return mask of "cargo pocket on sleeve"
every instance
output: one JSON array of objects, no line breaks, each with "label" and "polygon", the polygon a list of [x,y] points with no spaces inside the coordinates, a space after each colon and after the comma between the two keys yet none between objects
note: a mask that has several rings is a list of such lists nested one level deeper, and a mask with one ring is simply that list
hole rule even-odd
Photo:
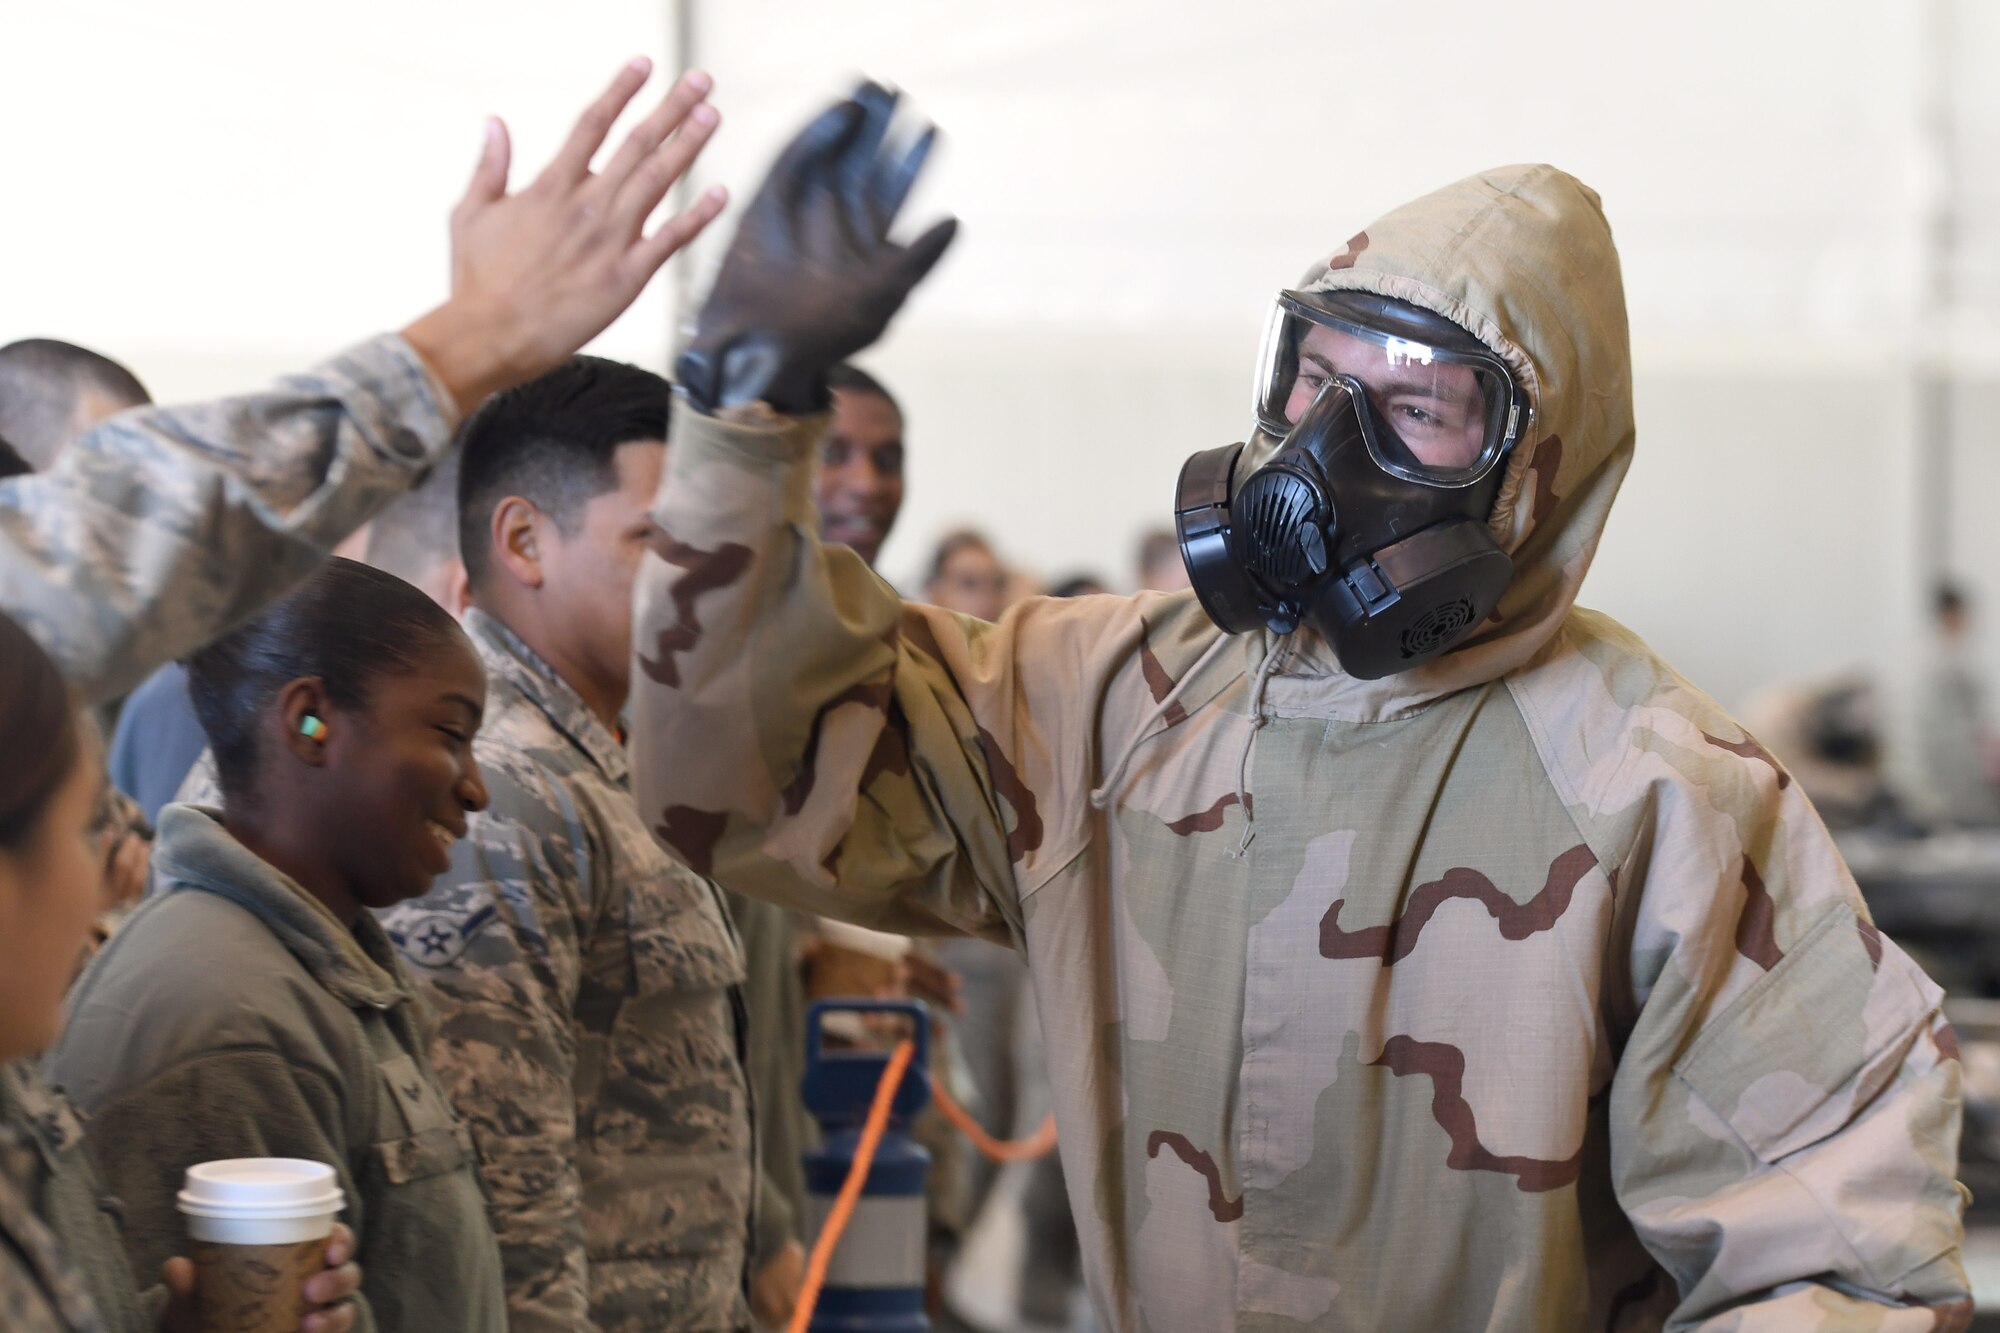
[{"label": "cargo pocket on sleeve", "polygon": [[1769,972],[1713,1020],[1673,1072],[1723,1120],[1765,1164],[1776,1164],[1845,1128],[1895,1079],[1913,1044],[1923,1037],[1942,994],[1899,950],[1873,945],[1852,908],[1842,902],[1824,914]]}]

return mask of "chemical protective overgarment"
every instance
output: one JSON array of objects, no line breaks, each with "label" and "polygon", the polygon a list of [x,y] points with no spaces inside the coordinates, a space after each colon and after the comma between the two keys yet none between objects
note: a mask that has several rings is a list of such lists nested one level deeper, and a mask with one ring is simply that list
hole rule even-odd
[{"label": "chemical protective overgarment", "polygon": [[895,931],[957,929],[1014,941],[1032,967],[1070,1191],[1100,1322],[1109,1330],[1934,1329],[1969,1320],[1956,1167],[1960,1068],[1937,988],[1873,926],[1821,822],[1778,762],[1631,633],[1573,604],[1635,444],[1628,337],[1617,255],[1595,193],[1550,167],[1513,167],[1469,179],[1394,211],[1339,248],[1303,286],[1376,291],[1445,313],[1502,356],[1533,400],[1534,433],[1513,453],[1489,523],[1517,570],[1498,611],[1464,646],[1417,670],[1358,681],[1309,633],[1222,640],[1189,594],[1029,601],[992,625],[901,601],[852,554],[816,540],[809,482],[818,423],[751,405],[706,418],[682,404],[637,599],[635,777],[642,812],[693,867],[737,891]]}]

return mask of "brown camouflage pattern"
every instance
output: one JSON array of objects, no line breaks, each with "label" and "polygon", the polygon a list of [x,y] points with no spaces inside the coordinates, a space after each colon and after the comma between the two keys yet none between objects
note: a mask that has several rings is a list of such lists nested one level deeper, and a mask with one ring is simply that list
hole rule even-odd
[{"label": "brown camouflage pattern", "polygon": [[[1513,456],[1489,523],[1518,570],[1497,614],[1457,651],[1399,677],[1356,681],[1313,636],[1244,635],[1202,660],[1218,637],[1190,594],[1027,602],[993,626],[902,602],[848,553],[816,542],[808,484],[815,423],[750,409],[706,419],[682,406],[655,516],[666,536],[640,575],[635,743],[638,800],[662,837],[733,890],[891,930],[970,930],[1025,949],[1042,1018],[1067,1176],[1099,1321],[1107,1330],[1636,1329],[1876,1330],[1962,1327],[1970,1317],[1956,1169],[1960,1071],[1936,987],[1870,924],[1841,858],[1799,788],[1737,725],[1624,629],[1573,604],[1634,447],[1629,348],[1617,255],[1595,194],[1551,167],[1508,167],[1463,181],[1380,218],[1306,276],[1307,287],[1366,289],[1427,305],[1470,329],[1507,361],[1535,403],[1537,431]],[[1090,793],[1123,766],[1100,810]]]}]

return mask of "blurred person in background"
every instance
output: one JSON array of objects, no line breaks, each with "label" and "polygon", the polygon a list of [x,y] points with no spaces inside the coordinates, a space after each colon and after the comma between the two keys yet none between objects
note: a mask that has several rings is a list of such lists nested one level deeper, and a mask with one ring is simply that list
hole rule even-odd
[{"label": "blurred person in background", "polygon": [[1872,680],[1858,674],[1844,674],[1828,680],[1769,691],[1745,707],[1745,726],[1784,764],[1831,829],[1868,827],[1895,816],[1898,807],[1886,783],[1882,763],[1880,696]]},{"label": "blurred person in background", "polygon": [[[83,1119],[33,1072],[31,1059],[51,1045],[60,1029],[63,999],[99,903],[101,865],[88,849],[88,827],[102,773],[94,741],[54,663],[12,619],[0,614],[0,751],[11,758],[0,774],[0,1327],[12,1333],[189,1333],[194,1329],[193,1267],[187,1258],[171,1258],[158,1270],[163,1283],[142,1293],[86,1144]],[[327,1248],[328,1272],[310,1278],[305,1295],[317,1308],[303,1320],[304,1333],[335,1333],[353,1327],[356,1311],[346,1300],[360,1287],[352,1233],[342,1225]]]},{"label": "blurred person in background", "polygon": [[221,809],[172,804],[163,812],[154,860],[157,887],[91,963],[68,1000],[65,1030],[47,1062],[47,1077],[91,1117],[92,1154],[120,1207],[124,1246],[138,1271],[150,1271],[179,1248],[185,1225],[174,1201],[190,1165],[249,1156],[295,1158],[331,1165],[359,1237],[363,1330],[428,1329],[499,1333],[507,1327],[500,1264],[472,1151],[426,1058],[423,1003],[373,911],[423,892],[487,797],[470,745],[482,722],[486,677],[458,624],[418,590],[371,568],[334,557],[279,603],[189,658],[191,696],[216,756],[224,800]]},{"label": "blurred person in background", "polygon": [[1137,588],[1141,591],[1173,592],[1188,589],[1190,582],[1174,531],[1170,528],[1150,530],[1141,538],[1136,556]]},{"label": "blurred person in background", "polygon": [[1976,654],[1969,597],[1959,585],[1947,582],[1936,587],[1932,600],[1935,634],[1917,708],[1917,752],[1924,813],[1947,824],[1986,828],[2000,823],[2000,787],[1995,784],[1996,738],[1985,704],[1985,689]]},{"label": "blurred person in background", "polygon": [[1073,573],[1057,579],[1050,589],[1049,595],[1060,598],[1107,594],[1111,589],[1101,578],[1091,573]]},{"label": "blurred person in background", "polygon": [[1610,226],[1595,192],[1549,165],[1500,166],[1414,199],[1324,252],[1273,302],[1247,441],[1202,449],[1184,464],[1175,509],[1196,593],[1027,602],[996,625],[905,601],[818,543],[805,497],[828,367],[872,344],[952,240],[950,219],[902,244],[889,235],[931,140],[893,135],[896,95],[867,84],[795,138],[747,209],[677,366],[676,449],[653,515],[684,560],[644,562],[638,578],[634,769],[641,803],[679,854],[733,888],[883,929],[969,932],[1022,950],[1037,992],[1065,1164],[1096,1314],[1104,1328],[1964,1328],[1972,1317],[1957,1166],[1962,1066],[1938,988],[1871,923],[1822,821],[1768,753],[1622,626],[1574,604],[1637,441],[1624,284]]},{"label": "blurred person in background", "polygon": [[176,793],[207,745],[187,694],[185,667],[177,661],[161,667],[126,698],[113,733],[107,759],[110,778],[117,788],[135,801],[148,820],[157,820],[160,809],[176,798]]},{"label": "blurred person in background", "polygon": [[[457,541],[472,600],[464,622],[488,678],[487,719],[473,747],[490,796],[429,891],[382,913],[382,921],[438,1018],[430,1052],[452,1102],[471,1133],[500,1239],[512,1333],[735,1330],[748,1318],[743,1301],[754,1178],[751,1106],[734,1007],[744,965],[718,889],[676,863],[651,835],[630,796],[620,720],[631,672],[631,582],[641,553],[656,536],[647,511],[661,478],[671,385],[655,373],[600,357],[578,356],[541,377],[495,396],[461,430]],[[804,1255],[795,1245],[784,1273],[751,1284],[758,1306],[788,1317]]]},{"label": "blurred person in background", "polygon": [[933,605],[982,620],[997,620],[1010,603],[1010,576],[985,535],[968,528],[947,533],[936,546],[923,592],[924,598]]},{"label": "blurred person in background", "polygon": [[153,401],[142,383],[128,368],[101,354],[61,340],[39,338],[17,341],[0,348],[0,430],[36,471],[49,469],[66,445],[112,415]]},{"label": "blurred person in background", "polygon": [[[141,383],[126,367],[96,352],[54,339],[28,339],[0,347],[0,438],[12,433],[24,442],[19,450],[8,445],[0,456],[0,478],[25,475],[51,465],[66,445],[111,415],[152,401]],[[102,869],[100,914],[92,938],[100,940],[144,889],[150,848],[152,811],[128,799],[112,778],[107,777],[94,808],[90,834]],[[87,715],[87,725],[101,734],[121,713],[120,703],[109,700]],[[101,738],[92,737],[94,751],[102,752]]]},{"label": "blurred person in background", "polygon": [[871,567],[877,565],[882,547],[899,514],[904,498],[904,422],[901,407],[879,380],[855,366],[843,364],[829,374],[832,418],[820,443],[814,478],[815,507],[819,516],[821,540],[850,547]]}]

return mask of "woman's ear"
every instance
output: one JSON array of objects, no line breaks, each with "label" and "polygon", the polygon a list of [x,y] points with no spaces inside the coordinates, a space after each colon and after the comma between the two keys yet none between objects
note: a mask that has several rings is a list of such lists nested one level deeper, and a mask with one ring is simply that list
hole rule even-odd
[{"label": "woman's ear", "polygon": [[327,749],[338,723],[323,681],[316,676],[292,680],[281,688],[277,700],[277,712],[282,744],[291,756],[312,767],[323,767],[327,761]]}]

